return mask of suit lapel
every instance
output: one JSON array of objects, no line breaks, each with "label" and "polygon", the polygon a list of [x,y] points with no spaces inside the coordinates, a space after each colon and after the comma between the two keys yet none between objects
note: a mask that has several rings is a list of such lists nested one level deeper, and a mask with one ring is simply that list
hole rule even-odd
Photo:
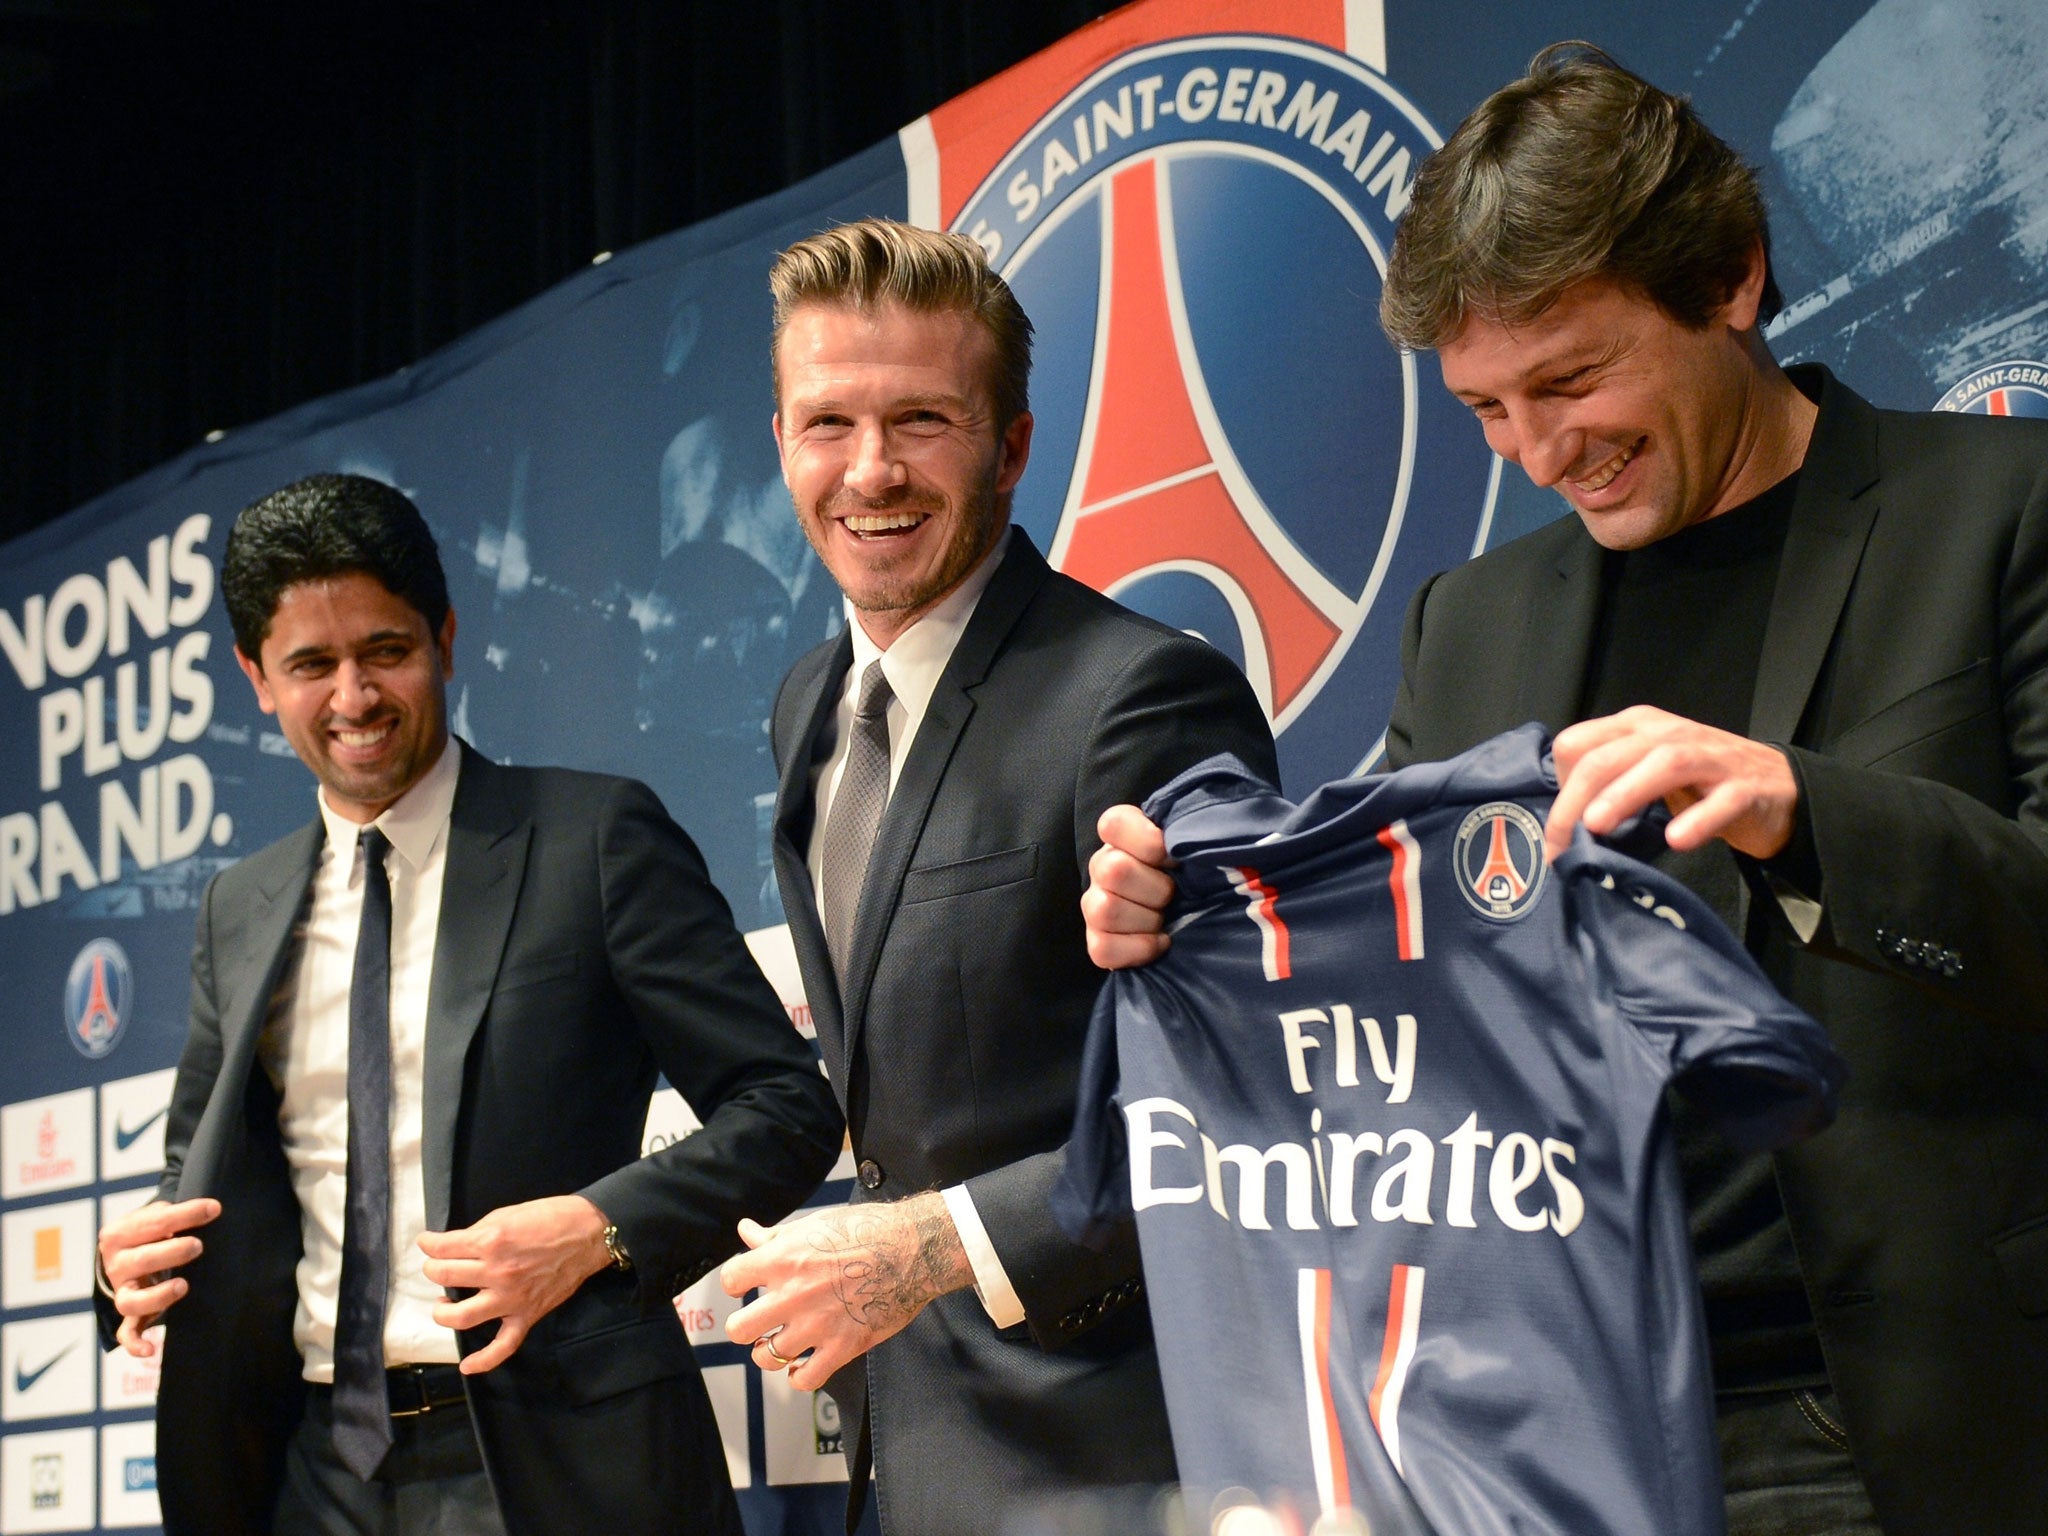
[{"label": "suit lapel", "polygon": [[428,1010],[423,1075],[423,1172],[429,1230],[444,1230],[450,1220],[455,1140],[467,1054],[494,986],[524,874],[531,837],[531,819],[507,801],[501,771],[465,745],[449,829]]},{"label": "suit lapel", "polygon": [[1009,547],[980,599],[932,695],[912,746],[886,807],[869,860],[849,951],[844,1006],[847,1059],[853,1059],[859,1048],[867,996],[873,982],[884,937],[895,912],[904,878],[952,755],[975,708],[972,691],[983,682],[1008,635],[1049,574],[1049,566],[1021,530],[1011,530]]},{"label": "suit lapel", "polygon": [[1834,635],[1878,510],[1878,498],[1864,494],[1878,481],[1877,412],[1821,371],[1821,409],[1802,469],[1766,627],[1748,733],[1755,741],[1790,742],[1796,733]]},{"label": "suit lapel", "polygon": [[1554,733],[1579,719],[1585,693],[1586,675],[1599,617],[1603,552],[1574,515],[1568,514],[1569,526],[1560,535],[1564,541],[1553,559],[1536,574],[1535,587],[1525,611],[1518,666],[1508,669],[1520,673],[1520,686],[1509,723],[1494,728],[1506,729],[1534,719]]},{"label": "suit lapel", "polygon": [[843,1012],[810,873],[808,856],[814,812],[810,781],[821,738],[828,727],[852,661],[850,634],[842,632],[830,654],[790,703],[793,726],[779,776],[773,852],[791,936],[823,1055],[842,1093],[846,1090]]},{"label": "suit lapel", "polygon": [[215,933],[213,960],[217,970],[232,964],[232,974],[217,977],[216,991],[224,1007],[220,1021],[222,1058],[215,1086],[187,1148],[179,1183],[179,1198],[220,1194],[225,1156],[242,1127],[245,1090],[258,1042],[285,967],[293,957],[292,933],[304,911],[326,828],[318,816],[271,851],[255,881],[258,898],[245,929],[231,937]]}]

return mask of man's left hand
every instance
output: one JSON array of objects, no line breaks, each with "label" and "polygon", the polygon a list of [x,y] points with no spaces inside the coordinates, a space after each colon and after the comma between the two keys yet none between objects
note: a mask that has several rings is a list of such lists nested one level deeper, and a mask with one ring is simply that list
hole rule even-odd
[{"label": "man's left hand", "polygon": [[569,1298],[584,1281],[612,1263],[603,1235],[607,1219],[590,1200],[580,1195],[550,1197],[496,1209],[465,1230],[421,1234],[418,1244],[428,1259],[422,1272],[434,1285],[475,1291],[474,1295],[434,1307],[434,1322],[454,1329],[470,1329],[497,1318],[501,1325],[491,1344],[463,1359],[460,1369],[467,1375],[490,1371],[515,1353],[534,1324]]},{"label": "man's left hand", "polygon": [[1670,847],[1690,852],[1718,836],[1740,852],[1768,860],[1786,848],[1794,828],[1798,786],[1787,757],[1781,750],[1647,706],[1635,706],[1613,715],[1576,724],[1558,733],[1551,746],[1561,785],[1545,829],[1546,856],[1554,860],[1568,846],[1574,827],[1582,822],[1592,833],[1605,835],[1660,798],[1674,814],[1664,834]]},{"label": "man's left hand", "polygon": [[862,1204],[815,1212],[770,1228],[743,1219],[738,1232],[751,1250],[727,1261],[721,1272],[722,1287],[735,1298],[759,1286],[762,1294],[727,1317],[727,1332],[735,1342],[752,1345],[754,1362],[766,1371],[786,1367],[792,1387],[814,1391],[845,1364],[899,1332],[934,1298],[970,1285],[973,1273],[941,1194],[930,1191],[898,1202]]}]

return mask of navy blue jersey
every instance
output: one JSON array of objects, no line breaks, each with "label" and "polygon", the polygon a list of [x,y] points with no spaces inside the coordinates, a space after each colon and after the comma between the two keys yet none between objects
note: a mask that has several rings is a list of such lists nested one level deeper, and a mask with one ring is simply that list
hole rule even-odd
[{"label": "navy blue jersey", "polygon": [[1199,1496],[1238,1485],[1314,1513],[1348,1504],[1368,1515],[1376,1535],[1708,1536],[1723,1529],[1709,1358],[1663,1090],[1674,1079],[1742,1146],[1780,1145],[1828,1123],[1843,1070],[1817,1024],[1781,998],[1722,924],[1683,887],[1581,832],[1554,866],[1543,862],[1541,825],[1557,786],[1541,730],[1529,725],[1445,762],[1326,786],[1297,807],[1225,757],[1180,776],[1146,804],[1181,864],[1170,951],[1158,964],[1116,975],[1093,1019],[1078,1122],[1057,1204],[1077,1237],[1135,1211],[1181,1476]]}]

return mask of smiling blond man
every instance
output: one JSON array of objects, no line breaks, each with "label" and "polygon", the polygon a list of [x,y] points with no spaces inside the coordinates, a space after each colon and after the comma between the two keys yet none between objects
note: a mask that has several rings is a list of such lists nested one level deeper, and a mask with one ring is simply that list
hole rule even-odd
[{"label": "smiling blond man", "polygon": [[1133,1236],[1101,1255],[1067,1241],[1045,1202],[1071,1125],[1082,1042],[1100,975],[1088,962],[1077,905],[1098,814],[1221,749],[1273,772],[1271,735],[1244,675],[1208,644],[1145,620],[1052,570],[1008,517],[1031,447],[1029,321],[973,241],[872,219],[826,231],[787,250],[774,267],[776,436],[797,519],[846,597],[847,630],[795,665],[774,708],[777,873],[827,1068],[849,1119],[859,1187],[850,1207],[743,1234],[754,1250],[726,1264],[728,1291],[763,1290],[729,1319],[730,1334],[801,1388],[827,1387],[841,1406],[857,1513],[872,1463],[887,1536],[993,1529],[1015,1507],[1087,1487],[1166,1482],[1175,1475]]}]

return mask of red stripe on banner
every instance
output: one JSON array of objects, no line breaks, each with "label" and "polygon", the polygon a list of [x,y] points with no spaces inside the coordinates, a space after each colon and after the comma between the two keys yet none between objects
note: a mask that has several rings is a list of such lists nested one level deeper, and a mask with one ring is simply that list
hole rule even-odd
[{"label": "red stripe on banner", "polygon": [[977,87],[935,108],[929,116],[940,155],[940,213],[948,225],[999,162],[1060,99],[1103,65],[1133,48],[1174,38],[1219,33],[1253,33],[1297,37],[1343,52],[1346,40],[1344,0],[1150,0],[1114,11]]},{"label": "red stripe on banner", "polygon": [[1315,1354],[1321,1395],[1327,1430],[1334,1506],[1339,1509],[1351,1507],[1348,1479],[1348,1465],[1329,1372],[1329,1342],[1331,1299],[1331,1271],[1319,1268],[1315,1273]]},{"label": "red stripe on banner", "polygon": [[2007,393],[2004,389],[1991,391],[1987,398],[1987,409],[1989,414],[2003,416],[2010,414],[2010,404]]}]

